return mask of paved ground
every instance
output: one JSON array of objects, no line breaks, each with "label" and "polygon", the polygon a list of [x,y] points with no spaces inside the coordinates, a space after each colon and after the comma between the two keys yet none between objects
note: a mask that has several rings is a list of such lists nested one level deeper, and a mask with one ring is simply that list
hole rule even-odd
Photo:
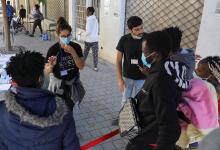
[{"label": "paved ground", "polygon": [[[80,140],[81,145],[88,142],[92,139],[96,138],[117,128],[118,127],[112,127],[111,124],[112,119],[116,117],[120,106],[121,95],[118,91],[116,81],[116,74],[115,70],[114,65],[101,60],[99,64],[99,72],[94,72],[91,68],[92,61],[90,56],[87,61],[87,66],[81,72],[81,79],[86,89],[86,95],[84,100],[79,107],[76,106],[73,113],[75,118],[76,124],[77,133]],[[23,34],[17,34],[14,39],[13,45],[21,45],[31,50],[35,50],[46,54],[48,48],[55,42],[46,42],[40,40],[39,35],[33,38]],[[120,136],[115,136],[115,137],[91,149],[94,150],[123,150],[126,144],[126,140],[120,138]],[[4,45],[2,39],[2,35],[0,35],[0,47]],[[0,18],[0,33],[2,29],[2,18]]]}]

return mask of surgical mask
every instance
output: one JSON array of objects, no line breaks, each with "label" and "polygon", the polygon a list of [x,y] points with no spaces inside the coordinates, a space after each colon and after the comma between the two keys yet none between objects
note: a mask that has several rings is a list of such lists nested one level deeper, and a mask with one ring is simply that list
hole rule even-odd
[{"label": "surgical mask", "polygon": [[142,36],[138,36],[131,34],[133,39],[142,39]]},{"label": "surgical mask", "polygon": [[70,37],[60,37],[61,44],[62,43],[66,45],[68,45],[69,44],[71,40]]},{"label": "surgical mask", "polygon": [[143,65],[149,68],[151,68],[152,64],[153,63],[150,63],[148,58],[154,54],[154,52],[150,53],[152,54],[149,54],[146,58],[143,52],[142,55],[141,59],[143,64]]}]

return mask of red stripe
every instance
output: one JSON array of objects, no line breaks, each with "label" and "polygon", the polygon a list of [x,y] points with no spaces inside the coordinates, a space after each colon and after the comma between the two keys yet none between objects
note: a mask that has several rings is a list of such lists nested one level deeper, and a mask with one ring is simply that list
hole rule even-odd
[{"label": "red stripe", "polygon": [[[118,134],[119,134],[119,129],[117,129],[100,137],[96,139],[89,142],[89,143],[85,144],[79,148],[82,150],[88,150],[88,149],[97,145],[109,139]],[[149,144],[149,146],[154,147],[158,146],[155,144]]]},{"label": "red stripe", "polygon": [[98,138],[94,140],[93,140],[86,144],[82,146],[81,145],[81,150],[86,150],[97,145],[110,138],[118,134],[119,133],[119,129],[118,129],[116,130],[115,130]]},{"label": "red stripe", "polygon": [[153,147],[157,147],[157,144],[149,144],[149,146]]}]

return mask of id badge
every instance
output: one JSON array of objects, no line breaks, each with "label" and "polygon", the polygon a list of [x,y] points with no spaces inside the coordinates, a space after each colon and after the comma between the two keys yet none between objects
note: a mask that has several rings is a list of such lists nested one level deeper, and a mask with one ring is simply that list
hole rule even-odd
[{"label": "id badge", "polygon": [[68,74],[67,70],[62,70],[64,71],[60,71],[61,76],[64,76]]},{"label": "id badge", "polygon": [[137,65],[138,63],[138,59],[131,59],[131,64]]}]

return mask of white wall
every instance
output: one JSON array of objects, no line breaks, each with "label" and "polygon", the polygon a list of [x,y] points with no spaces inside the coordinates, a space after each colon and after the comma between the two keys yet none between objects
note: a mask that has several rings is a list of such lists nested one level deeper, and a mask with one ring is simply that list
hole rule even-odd
[{"label": "white wall", "polygon": [[215,14],[216,4],[217,0],[205,0],[204,3],[203,13],[201,22],[198,40],[197,44],[196,53],[200,54],[202,56],[219,55],[220,57],[220,15]]},{"label": "white wall", "polygon": [[99,44],[102,48],[100,51],[100,56],[106,60],[112,63],[115,63],[116,55],[116,47],[118,42],[120,38],[124,33],[125,11],[125,1],[127,0],[101,0],[100,9],[100,40]]}]

